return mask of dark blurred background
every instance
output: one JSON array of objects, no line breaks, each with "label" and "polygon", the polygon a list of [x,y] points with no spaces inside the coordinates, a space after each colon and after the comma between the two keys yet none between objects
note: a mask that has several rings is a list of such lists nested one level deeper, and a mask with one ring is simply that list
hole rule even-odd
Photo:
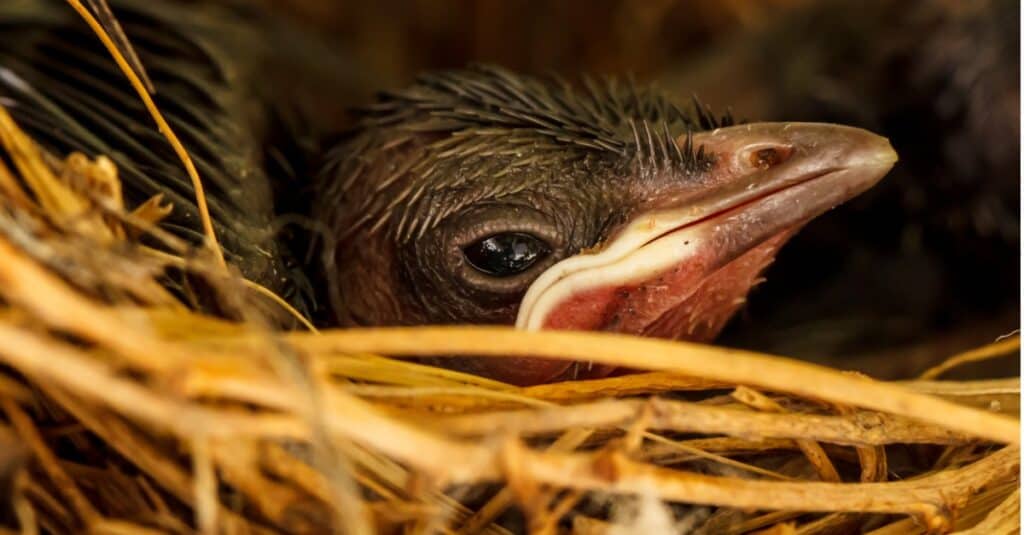
[{"label": "dark blurred background", "polygon": [[[719,112],[731,108],[740,119],[827,121],[865,127],[889,137],[901,158],[894,172],[872,191],[812,223],[784,249],[745,309],[723,335],[720,343],[801,357],[889,377],[908,377],[954,352],[993,340],[1019,326],[1020,266],[1019,3],[1014,1],[786,0],[380,0],[374,1],[260,0],[323,37],[335,60],[319,65],[338,90],[325,106],[335,113],[371,98],[374,91],[403,85],[425,70],[487,62],[534,74],[635,76],[638,81],[655,83],[683,104],[695,94]],[[964,372],[976,376],[1020,371],[1015,357]]]}]

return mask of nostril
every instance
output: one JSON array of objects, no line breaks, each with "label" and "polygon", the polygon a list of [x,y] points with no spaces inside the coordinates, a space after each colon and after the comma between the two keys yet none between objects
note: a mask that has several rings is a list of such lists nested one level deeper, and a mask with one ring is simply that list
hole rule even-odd
[{"label": "nostril", "polygon": [[792,155],[792,148],[784,146],[774,146],[759,149],[752,151],[750,155],[750,162],[752,166],[762,169],[767,169],[785,162]]}]

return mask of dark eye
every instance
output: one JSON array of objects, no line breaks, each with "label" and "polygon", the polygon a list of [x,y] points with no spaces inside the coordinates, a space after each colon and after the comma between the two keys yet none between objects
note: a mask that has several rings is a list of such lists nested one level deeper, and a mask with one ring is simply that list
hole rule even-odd
[{"label": "dark eye", "polygon": [[481,272],[498,277],[506,277],[523,272],[539,260],[551,253],[550,249],[545,242],[534,236],[526,233],[511,232],[493,235],[473,243],[463,249],[464,255],[469,264]]}]

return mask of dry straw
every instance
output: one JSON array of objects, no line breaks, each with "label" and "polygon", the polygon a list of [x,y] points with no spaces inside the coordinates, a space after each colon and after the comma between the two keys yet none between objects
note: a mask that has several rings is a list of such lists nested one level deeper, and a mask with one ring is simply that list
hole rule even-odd
[{"label": "dry straw", "polygon": [[[279,332],[257,317],[232,322],[190,310],[159,283],[169,269],[207,280],[226,309],[251,310],[245,303],[282,303],[221,265],[220,255],[203,254],[162,233],[155,225],[167,212],[158,197],[129,212],[122,205],[116,167],[108,160],[73,154],[61,160],[41,152],[0,107],[0,143],[14,167],[0,161],[0,435],[0,482],[13,490],[0,511],[11,532],[178,533],[376,532],[409,533],[627,533],[661,529],[723,533],[1012,533],[1019,525],[1019,378],[961,382],[940,380],[941,374],[958,365],[1017,352],[1018,336],[951,359],[916,381],[890,383],[779,357],[713,347],[601,334],[516,331],[502,328],[444,327]],[[493,358],[522,355],[584,360],[639,369],[635,375],[522,388],[383,356],[478,355]],[[144,99],[149,99],[142,79],[100,22],[91,21]],[[143,233],[164,246],[158,251],[137,241]],[[189,160],[165,122],[161,129]],[[200,179],[186,163],[201,195]],[[523,516],[506,514],[515,505]]]}]

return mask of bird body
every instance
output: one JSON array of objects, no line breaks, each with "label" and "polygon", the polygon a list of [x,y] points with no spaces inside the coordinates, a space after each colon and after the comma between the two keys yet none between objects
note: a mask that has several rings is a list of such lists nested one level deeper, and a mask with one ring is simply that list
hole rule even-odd
[{"label": "bird body", "polygon": [[[492,66],[426,74],[408,87],[383,94],[359,111],[329,147],[318,141],[309,114],[295,121],[286,105],[294,95],[331,93],[335,88],[302,89],[315,78],[296,75],[297,66],[287,60],[298,36],[229,3],[182,4],[120,0],[111,4],[156,86],[157,101],[191,152],[206,186],[215,228],[231,261],[249,278],[291,298],[329,325],[409,325],[433,323],[509,324],[525,329],[586,329],[710,341],[739,306],[780,245],[809,220],[875,184],[896,161],[886,140],[857,128],[811,123],[759,123],[735,125],[700,108],[684,114],[659,92],[609,80],[569,82],[518,75]],[[0,8],[0,26],[6,38],[0,49],[0,97],[19,121],[51,151],[110,155],[119,165],[130,204],[163,192],[176,209],[166,228],[196,243],[202,237],[189,180],[110,60],[82,22],[57,2],[17,0]],[[446,359],[444,365],[519,384],[604,375],[612,370],[557,361]],[[285,217],[302,218],[318,253],[304,266],[274,224]]]},{"label": "bird body", "polygon": [[[215,230],[227,254],[245,275],[280,291],[286,273],[285,256],[270,232],[273,216],[273,201],[262,148],[271,118],[267,102],[271,97],[258,82],[267,53],[258,33],[239,15],[216,3],[198,3],[185,10],[165,2],[127,1],[112,4],[157,89],[154,99],[191,154],[207,191]],[[164,227],[196,244],[201,240],[202,232],[192,184],[173,151],[110,56],[89,28],[64,1],[14,0],[0,5],[0,33],[5,36],[0,49],[0,97],[15,119],[47,149],[59,155],[78,150],[92,156],[107,155],[117,163],[129,207],[160,193],[174,208]]]}]

